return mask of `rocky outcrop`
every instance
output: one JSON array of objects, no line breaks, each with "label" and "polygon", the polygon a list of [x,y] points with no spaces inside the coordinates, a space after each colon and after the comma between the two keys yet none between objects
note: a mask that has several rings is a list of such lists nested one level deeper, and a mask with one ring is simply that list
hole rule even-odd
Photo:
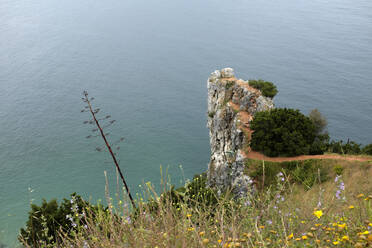
[{"label": "rocky outcrop", "polygon": [[253,116],[256,112],[270,109],[274,107],[272,99],[262,96],[260,91],[249,86],[248,82],[235,77],[233,69],[227,68],[212,73],[208,79],[208,121],[207,125],[209,129],[211,152],[210,162],[208,168],[208,181],[210,186],[217,188],[220,192],[230,188],[237,196],[245,196],[252,188],[252,181],[248,176],[244,174],[244,158],[246,153],[249,152],[249,142],[251,135],[249,124]]}]

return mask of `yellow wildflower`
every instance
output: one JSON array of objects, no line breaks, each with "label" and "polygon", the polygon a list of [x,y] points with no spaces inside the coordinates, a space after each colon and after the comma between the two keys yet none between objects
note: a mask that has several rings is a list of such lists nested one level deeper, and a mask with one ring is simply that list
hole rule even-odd
[{"label": "yellow wildflower", "polygon": [[349,237],[346,235],[345,235],[340,239],[343,241],[349,241]]},{"label": "yellow wildflower", "polygon": [[346,223],[342,223],[344,224],[338,224],[338,230],[341,231],[346,228]]},{"label": "yellow wildflower", "polygon": [[322,224],[315,224],[316,227],[322,226]]},{"label": "yellow wildflower", "polygon": [[188,231],[194,231],[196,229],[192,227],[190,227],[189,226]]},{"label": "yellow wildflower", "polygon": [[338,245],[339,243],[339,241],[334,241],[333,243],[334,245]]},{"label": "yellow wildflower", "polygon": [[220,244],[222,241],[220,238],[217,242]]},{"label": "yellow wildflower", "polygon": [[187,217],[191,217],[192,215],[191,214],[187,214]]},{"label": "yellow wildflower", "polygon": [[199,232],[200,237],[201,236],[204,236],[205,234],[205,232],[203,231],[201,232]]},{"label": "yellow wildflower", "polygon": [[347,208],[352,209],[354,209],[354,207],[355,206],[351,205]]},{"label": "yellow wildflower", "polygon": [[204,243],[205,245],[209,243],[209,239],[205,239],[207,238],[203,239],[202,243],[203,241],[203,245]]},{"label": "yellow wildflower", "polygon": [[369,233],[369,231],[366,231],[359,234],[363,235],[368,235]]},{"label": "yellow wildflower", "polygon": [[297,238],[294,240],[299,241],[301,240],[301,238]]},{"label": "yellow wildflower", "polygon": [[266,227],[264,226],[259,226],[260,229],[264,229]]},{"label": "yellow wildflower", "polygon": [[316,210],[318,211],[314,211],[313,213],[319,220],[323,214],[322,210]]},{"label": "yellow wildflower", "polygon": [[357,195],[357,198],[361,198],[365,196],[362,192],[361,194]]},{"label": "yellow wildflower", "polygon": [[307,240],[308,239],[307,235],[303,235],[301,238],[304,240]]},{"label": "yellow wildflower", "polygon": [[288,239],[292,239],[294,235],[293,234],[292,232],[287,238]]}]

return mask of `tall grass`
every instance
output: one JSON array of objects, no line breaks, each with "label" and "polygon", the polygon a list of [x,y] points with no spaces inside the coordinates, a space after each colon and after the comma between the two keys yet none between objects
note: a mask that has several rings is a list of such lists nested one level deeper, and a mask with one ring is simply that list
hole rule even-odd
[{"label": "tall grass", "polygon": [[[158,195],[150,184],[145,185],[144,196],[149,200],[145,201],[139,197],[136,203],[137,207],[136,211],[129,211],[130,203],[129,199],[121,199],[116,206],[109,205],[109,209],[100,208],[96,211],[87,211],[85,218],[87,226],[77,226],[74,230],[74,234],[61,232],[62,242],[58,247],[184,247],[370,247],[372,243],[372,205],[371,186],[367,179],[368,186],[351,181],[345,176],[350,176],[351,180],[363,175],[349,175],[347,170],[344,176],[338,176],[336,182],[332,179],[326,183],[316,184],[309,190],[305,190],[303,186],[291,182],[286,174],[280,172],[276,176],[276,183],[242,199],[236,200],[228,193],[216,197],[217,201],[213,205],[205,198],[182,192],[174,191],[171,195],[168,187],[164,186],[162,195]],[[370,165],[364,172],[371,173]],[[354,192],[359,189],[359,193]]]}]

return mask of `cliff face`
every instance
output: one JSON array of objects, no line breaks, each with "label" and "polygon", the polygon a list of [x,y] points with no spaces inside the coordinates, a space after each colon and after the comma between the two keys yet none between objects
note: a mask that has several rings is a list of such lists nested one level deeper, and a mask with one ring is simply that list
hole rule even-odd
[{"label": "cliff face", "polygon": [[252,182],[250,178],[244,174],[244,158],[246,153],[249,152],[249,142],[251,135],[249,124],[253,116],[256,112],[270,109],[274,107],[272,99],[264,97],[259,90],[250,87],[247,81],[235,78],[233,69],[226,68],[221,70],[213,72],[208,79],[208,121],[207,125],[209,129],[211,152],[210,162],[208,168],[208,181],[210,186],[216,188],[221,191],[231,188],[234,193],[238,196],[244,196],[248,191],[252,190]]}]

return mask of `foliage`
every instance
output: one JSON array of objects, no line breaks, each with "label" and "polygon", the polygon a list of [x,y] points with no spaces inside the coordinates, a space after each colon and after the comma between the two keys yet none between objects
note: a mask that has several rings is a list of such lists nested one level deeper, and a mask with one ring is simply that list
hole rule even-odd
[{"label": "foliage", "polygon": [[209,113],[208,111],[208,116],[211,118],[213,118],[215,114],[215,111],[210,111]]},{"label": "foliage", "polygon": [[[206,206],[213,207],[218,202],[218,198],[216,192],[207,186],[207,176],[205,172],[199,175],[195,175],[191,181],[185,184],[185,186],[175,189],[173,186],[168,190],[162,194],[159,200],[161,202],[164,204],[168,202],[172,202],[172,204],[175,208],[179,208],[181,204],[185,204],[191,207],[202,202]],[[158,210],[158,206],[154,198],[150,203],[153,212]]]},{"label": "foliage", "polygon": [[[77,228],[74,236],[67,231],[60,234],[63,238],[57,247],[87,247],[94,248],[111,247],[115,248],[128,247],[253,247],[370,247],[372,240],[370,230],[372,226],[372,182],[364,175],[372,172],[371,164],[355,162],[326,160],[320,160],[317,166],[314,161],[307,164],[286,163],[280,168],[279,164],[265,163],[265,176],[273,175],[272,183],[253,194],[239,200],[235,200],[224,196],[217,197],[212,207],[201,197],[192,204],[186,203],[192,199],[181,200],[176,208],[173,204],[173,198],[164,201],[154,193],[152,198],[157,205],[156,214],[149,214],[154,211],[148,203],[140,200],[137,204],[140,213],[135,219],[131,216],[121,214],[128,211],[129,200],[119,201],[117,208],[101,209],[90,215],[88,210],[86,221],[87,228]],[[327,168],[333,168],[337,165],[344,167],[347,177],[343,178],[339,176],[334,180],[329,180],[306,191],[293,180],[301,181],[287,172],[299,170],[299,179],[309,172],[313,172],[318,165]],[[192,192],[204,191],[208,188],[203,174],[201,181],[195,179],[187,184],[196,191],[191,190],[184,197],[192,196]],[[345,198],[339,199],[334,195],[337,188]],[[187,185],[176,190],[181,194],[186,192]],[[25,247],[47,247],[40,245],[31,245],[24,243]],[[304,166],[308,169],[296,169]]]},{"label": "foliage", "polygon": [[[369,239],[372,216],[372,201],[366,191],[361,190],[356,194],[345,190],[346,200],[340,200],[334,197],[334,191],[335,183],[331,179],[321,190],[314,186],[314,190],[304,191],[288,182],[288,177],[284,177],[284,180],[277,180],[279,190],[268,187],[263,190],[238,201],[224,198],[219,198],[213,209],[213,214],[211,218],[211,209],[202,202],[198,202],[192,207],[185,203],[181,203],[178,208],[174,208],[171,202],[158,201],[159,206],[156,218],[148,215],[148,205],[144,202],[138,203],[142,213],[134,223],[128,222],[127,218],[107,218],[102,223],[104,229],[97,228],[94,220],[89,221],[89,228],[83,229],[75,237],[64,239],[63,247],[148,247],[263,247],[329,247],[333,246],[344,247],[369,247],[371,243]],[[351,187],[350,182],[345,177],[345,188]],[[226,216],[226,204],[233,210]],[[110,237],[107,236],[107,231],[111,233]],[[275,179],[282,179],[280,175]]]},{"label": "foliage", "polygon": [[341,140],[339,141],[333,141],[329,143],[328,147],[328,151],[334,153],[344,154],[357,155],[362,153],[361,145],[353,141],[349,141],[349,140],[345,143]]},{"label": "foliage", "polygon": [[58,201],[54,199],[48,202],[43,198],[41,205],[31,204],[31,210],[29,213],[28,220],[25,228],[21,228],[20,233],[19,240],[33,247],[37,247],[41,246],[46,247],[54,247],[55,244],[60,242],[59,233],[61,231],[68,233],[73,230],[79,225],[84,225],[84,218],[82,218],[85,214],[86,210],[85,209],[91,205],[86,202],[80,196],[75,193],[71,194],[71,200],[63,199],[62,203],[59,206]]},{"label": "foliage", "polygon": [[317,160],[292,161],[282,162],[270,162],[266,161],[263,166],[262,161],[251,160],[247,160],[246,165],[248,169],[248,174],[258,182],[263,182],[264,185],[260,185],[260,187],[267,187],[275,184],[278,173],[284,173],[290,183],[294,183],[304,185],[305,189],[309,189],[317,182],[324,182],[328,180],[329,176],[329,171],[326,167],[322,166],[321,161]]},{"label": "foliage", "polygon": [[267,97],[273,98],[278,92],[278,91],[275,85],[271,82],[265,81],[261,79],[257,80],[249,80],[249,85],[261,91],[264,96]]},{"label": "foliage", "polygon": [[344,170],[344,169],[345,168],[340,165],[335,165],[333,169],[335,170],[333,171],[337,174],[335,175],[342,175]]},{"label": "foliage", "polygon": [[362,154],[372,155],[372,144],[368,144],[370,145],[366,145],[362,150]]},{"label": "foliage", "polygon": [[253,150],[262,152],[268,156],[293,156],[310,153],[310,149],[315,139],[315,127],[312,121],[298,110],[283,108],[277,108],[270,110],[256,113],[252,122],[251,123],[251,129],[254,130],[252,135],[251,146]]},{"label": "foliage", "polygon": [[319,109],[314,109],[310,112],[309,117],[312,121],[314,124],[316,129],[316,133],[319,134],[325,133],[324,132],[328,124],[327,119],[317,110]]}]

